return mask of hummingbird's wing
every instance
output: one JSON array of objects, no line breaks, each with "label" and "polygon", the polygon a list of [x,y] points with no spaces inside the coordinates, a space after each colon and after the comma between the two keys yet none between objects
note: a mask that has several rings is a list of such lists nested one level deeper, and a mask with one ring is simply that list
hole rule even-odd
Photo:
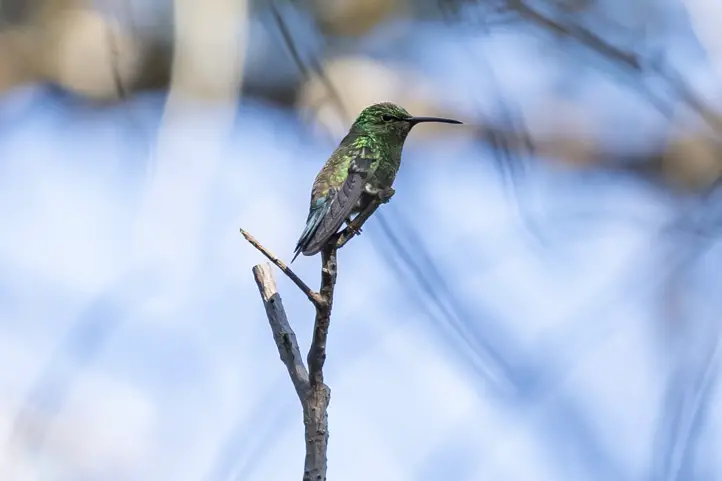
[{"label": "hummingbird's wing", "polygon": [[[353,211],[363,193],[367,180],[377,165],[377,157],[369,146],[362,146],[346,154],[352,156],[346,179],[342,186],[337,190],[330,191],[323,205],[318,207],[318,213],[315,227],[299,250],[306,256],[314,255],[322,250],[332,236],[337,233],[340,227]],[[312,212],[308,215],[311,221]]]}]

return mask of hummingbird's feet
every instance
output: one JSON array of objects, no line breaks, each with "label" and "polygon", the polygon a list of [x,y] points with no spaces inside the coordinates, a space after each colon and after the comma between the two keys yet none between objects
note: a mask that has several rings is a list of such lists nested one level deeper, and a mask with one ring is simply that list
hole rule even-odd
[{"label": "hummingbird's feet", "polygon": [[387,203],[395,193],[395,189],[391,187],[385,189],[381,189],[373,187],[368,185],[364,188],[367,194],[374,196],[382,203]]},{"label": "hummingbird's feet", "polygon": [[381,190],[377,195],[377,196],[382,203],[388,203],[391,198],[395,194],[395,190],[391,187],[389,187],[389,188]]},{"label": "hummingbird's feet", "polygon": [[345,221],[348,229],[355,235],[359,235],[362,233],[362,229],[360,227],[356,228],[353,226],[351,217],[350,216],[345,219]]}]

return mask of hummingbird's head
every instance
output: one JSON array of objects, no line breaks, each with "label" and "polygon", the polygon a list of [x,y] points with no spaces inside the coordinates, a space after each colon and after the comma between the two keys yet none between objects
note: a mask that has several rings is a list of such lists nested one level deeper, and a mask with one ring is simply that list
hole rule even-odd
[{"label": "hummingbird's head", "polygon": [[391,139],[399,140],[403,142],[413,126],[419,123],[426,122],[436,122],[456,124],[463,124],[460,121],[451,119],[432,117],[415,117],[411,115],[402,107],[390,102],[384,102],[371,105],[363,110],[359,115],[353,125],[352,129],[362,133],[374,134]]}]

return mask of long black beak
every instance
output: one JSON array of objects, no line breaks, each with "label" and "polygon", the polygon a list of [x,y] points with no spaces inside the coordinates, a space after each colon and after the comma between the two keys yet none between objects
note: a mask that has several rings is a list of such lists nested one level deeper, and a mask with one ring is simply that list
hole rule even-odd
[{"label": "long black beak", "polygon": [[434,117],[410,117],[409,121],[412,127],[413,126],[419,123],[428,122],[434,122],[454,124],[463,124],[462,122],[457,120],[444,118]]}]

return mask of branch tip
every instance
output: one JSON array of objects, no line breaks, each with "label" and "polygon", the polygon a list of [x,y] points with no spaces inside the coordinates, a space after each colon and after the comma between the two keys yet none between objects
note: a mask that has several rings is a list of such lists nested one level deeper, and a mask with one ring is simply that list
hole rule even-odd
[{"label": "branch tip", "polygon": [[313,290],[281,260],[267,249],[248,232],[241,228],[240,232],[249,243],[258,250],[284,273],[308,298],[314,305],[317,308],[322,305],[323,301],[321,296]]}]

